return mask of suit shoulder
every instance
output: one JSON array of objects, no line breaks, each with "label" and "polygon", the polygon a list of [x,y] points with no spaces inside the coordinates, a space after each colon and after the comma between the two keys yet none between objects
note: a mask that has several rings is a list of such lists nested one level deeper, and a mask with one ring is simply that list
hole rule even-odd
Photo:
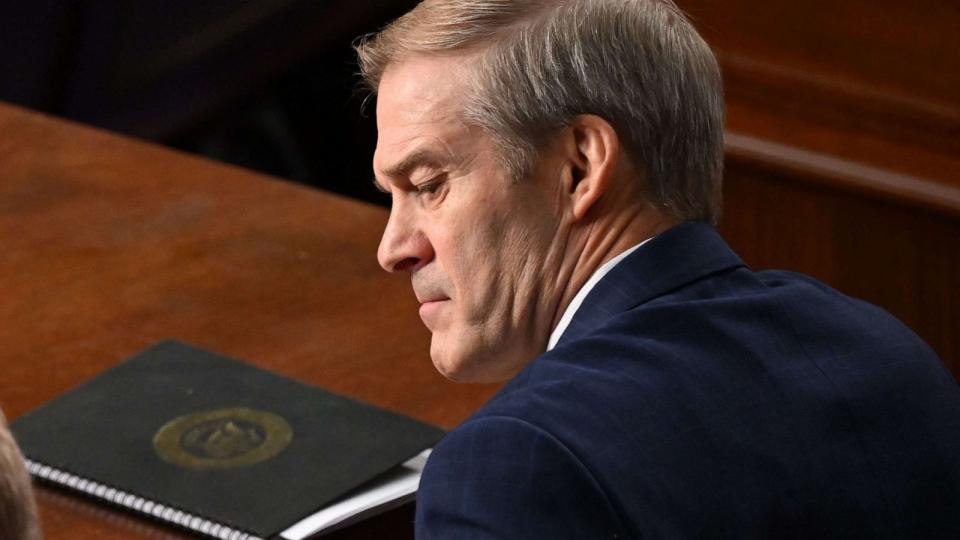
[{"label": "suit shoulder", "polygon": [[[857,346],[880,351],[895,351],[901,355],[908,349],[931,362],[940,363],[936,355],[920,337],[901,321],[882,308],[866,301],[849,296],[809,276],[788,271],[764,271],[757,274],[771,290],[772,297],[777,300],[785,317],[789,319],[804,344],[840,344],[849,347]],[[818,351],[810,351],[815,354],[823,354]]]},{"label": "suit shoulder", "polygon": [[469,420],[448,434],[433,451],[422,476],[418,497],[416,526],[418,538],[624,538],[619,518],[596,480],[572,451],[548,432],[525,420],[508,416],[479,416]]}]

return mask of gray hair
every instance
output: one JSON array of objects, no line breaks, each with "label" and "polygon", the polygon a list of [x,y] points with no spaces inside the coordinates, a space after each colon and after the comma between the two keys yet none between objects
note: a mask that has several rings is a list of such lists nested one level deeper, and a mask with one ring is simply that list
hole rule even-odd
[{"label": "gray hair", "polygon": [[721,205],[724,107],[720,72],[713,52],[671,0],[427,0],[377,34],[365,38],[356,45],[364,80],[374,94],[386,67],[410,55],[464,51],[475,52],[469,92],[461,112],[464,121],[487,130],[500,148],[505,166],[518,178],[528,175],[536,159],[537,149],[546,138],[579,114],[594,114],[611,123],[644,178],[647,198],[680,221],[701,220],[716,223]]},{"label": "gray hair", "polygon": [[8,428],[2,411],[0,411],[0,538],[12,540],[39,540],[40,536],[35,499],[31,483],[24,459]]}]

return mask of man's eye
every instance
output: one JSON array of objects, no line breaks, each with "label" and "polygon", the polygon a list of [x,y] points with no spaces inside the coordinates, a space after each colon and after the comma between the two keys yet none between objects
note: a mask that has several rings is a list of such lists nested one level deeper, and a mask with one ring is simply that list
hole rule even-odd
[{"label": "man's eye", "polygon": [[439,200],[445,190],[444,189],[445,182],[443,178],[432,180],[416,185],[415,188],[418,195],[425,200],[431,202],[435,202]]},{"label": "man's eye", "polygon": [[430,181],[416,186],[416,189],[419,194],[432,194],[436,193],[439,189],[441,183],[437,181]]}]

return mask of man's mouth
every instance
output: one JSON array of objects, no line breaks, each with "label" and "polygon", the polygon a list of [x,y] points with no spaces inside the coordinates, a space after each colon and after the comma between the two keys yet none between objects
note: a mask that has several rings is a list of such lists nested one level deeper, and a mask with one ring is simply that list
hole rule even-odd
[{"label": "man's mouth", "polygon": [[444,293],[438,290],[436,291],[418,291],[414,288],[414,293],[417,300],[421,305],[431,303],[449,300],[449,297]]},{"label": "man's mouth", "polygon": [[420,304],[419,313],[421,318],[428,328],[432,329],[432,324],[435,320],[438,312],[442,307],[443,304],[449,300],[448,298],[434,298],[430,299],[420,300]]}]

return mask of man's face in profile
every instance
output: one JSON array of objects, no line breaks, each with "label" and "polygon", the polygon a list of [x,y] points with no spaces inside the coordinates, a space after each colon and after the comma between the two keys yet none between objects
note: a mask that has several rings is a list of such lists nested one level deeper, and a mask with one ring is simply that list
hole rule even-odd
[{"label": "man's face in profile", "polygon": [[431,356],[438,370],[451,379],[469,381],[495,381],[507,379],[544,349],[557,306],[553,302],[559,256],[552,252],[560,221],[558,183],[551,181],[550,159],[541,160],[533,177],[515,183],[497,158],[495,145],[487,134],[460,121],[458,114],[465,91],[463,57],[413,57],[388,67],[378,89],[378,141],[374,164],[378,184],[393,197],[391,214],[378,251],[379,263],[390,272],[409,272],[423,322],[432,333]]}]

